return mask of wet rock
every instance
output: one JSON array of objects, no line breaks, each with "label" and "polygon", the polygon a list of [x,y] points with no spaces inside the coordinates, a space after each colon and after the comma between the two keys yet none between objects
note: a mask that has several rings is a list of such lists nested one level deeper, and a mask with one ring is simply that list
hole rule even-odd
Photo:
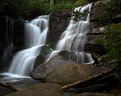
[{"label": "wet rock", "polygon": [[57,55],[50,59],[49,61],[42,64],[41,64],[30,73],[30,76],[35,79],[40,80],[44,82],[51,82],[63,84],[66,84],[78,81],[78,80],[82,80],[94,75],[96,75],[107,70],[108,70],[108,68],[100,66],[98,67],[92,64],[80,64],[76,62],[69,59],[68,56],[71,52],[65,51],[60,51]]},{"label": "wet rock", "polygon": [[[105,47],[99,44],[86,44],[85,47],[85,51],[89,51],[96,54],[101,55],[107,54],[106,53],[106,49],[104,48]],[[91,43],[92,43],[92,42],[91,41]]]},{"label": "wet rock", "polygon": [[56,12],[51,14],[50,16],[49,25],[49,30],[48,34],[47,43],[57,42],[57,41],[60,37],[60,36],[62,33],[67,27],[69,23],[71,16],[71,12],[67,11],[68,10],[64,10],[62,11]]},{"label": "wet rock", "polygon": [[[78,63],[81,63],[82,59],[81,58],[82,55],[76,56],[74,56],[78,53],[74,54],[74,52],[66,51],[62,51],[58,52],[55,56],[48,59],[44,62],[42,63],[39,61],[41,61],[42,57],[41,59],[41,56],[39,57],[37,61],[38,61],[38,65],[39,63],[40,62],[40,65],[36,68],[30,73],[31,77],[33,77],[35,79],[45,80],[45,79],[47,75],[48,74],[57,68],[65,64],[76,64],[77,62],[76,60],[78,59]],[[82,56],[85,56],[85,59],[83,61],[86,63],[92,63],[92,61],[90,60],[88,60],[88,55],[87,57],[86,53],[82,53],[85,54]]]},{"label": "wet rock", "polygon": [[63,96],[63,91],[61,90],[61,86],[56,84],[46,83],[39,83],[41,84],[34,85],[24,90],[21,90],[17,92],[7,95],[8,96]]},{"label": "wet rock", "polygon": [[0,96],[4,96],[13,92],[13,91],[7,88],[0,86]]},{"label": "wet rock", "polygon": [[34,64],[34,68],[35,68],[41,64],[45,61],[46,57],[50,52],[51,51],[51,47],[48,45],[45,45],[41,46],[39,55],[37,57]]},{"label": "wet rock", "polygon": [[115,96],[115,94],[105,93],[91,93],[85,92],[87,93],[83,93],[76,95],[73,96]]},{"label": "wet rock", "polygon": [[45,82],[46,78],[47,73],[46,75],[47,66],[45,64],[41,64],[31,72],[30,71],[30,75],[33,79],[40,80],[43,82]]},{"label": "wet rock", "polygon": [[[30,73],[31,77],[38,80],[38,79],[43,81],[44,80],[45,80],[48,73],[61,66],[61,65],[70,63],[71,64],[76,62],[73,61],[64,59],[64,58],[65,57],[58,55],[56,56],[50,60],[48,60],[50,61],[45,64],[43,64],[45,63],[41,64]],[[62,54],[61,52],[60,54]]]}]

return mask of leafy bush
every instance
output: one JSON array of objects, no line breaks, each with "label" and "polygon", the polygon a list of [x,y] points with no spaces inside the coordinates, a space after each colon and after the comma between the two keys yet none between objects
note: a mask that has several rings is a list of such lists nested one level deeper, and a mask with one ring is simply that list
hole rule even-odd
[{"label": "leafy bush", "polygon": [[104,44],[106,49],[107,49],[109,56],[110,56],[114,59],[120,60],[119,59],[121,58],[118,56],[121,56],[120,52],[121,54],[121,48],[118,46],[121,46],[121,24],[112,24],[110,25],[109,25],[106,27],[107,29],[106,33],[105,31],[104,42],[105,40]]},{"label": "leafy bush", "polygon": [[47,11],[49,8],[49,4],[48,0],[0,0],[0,10],[3,15],[8,15],[13,17],[17,17],[21,16],[23,18],[29,18],[39,15],[43,14],[47,14],[48,11]]},{"label": "leafy bush", "polygon": [[88,0],[76,0],[75,3],[76,7],[77,6],[83,5],[88,3]]},{"label": "leafy bush", "polygon": [[72,10],[75,6],[80,5],[85,1],[87,0],[78,0],[78,4],[77,5],[77,0],[76,1],[74,0],[55,0],[55,4],[52,6],[50,6],[50,4],[49,0],[0,0],[0,11],[3,15],[7,15],[18,18],[19,17],[21,17],[25,19],[27,18],[27,19],[29,18],[30,19],[42,14],[48,14],[52,12],[64,10],[66,9],[67,10]]},{"label": "leafy bush", "polygon": [[101,42],[100,43],[104,45],[107,51],[107,54],[103,56],[102,55],[102,59],[101,57],[102,61],[107,63],[108,61],[108,63],[113,62],[115,62],[117,71],[118,72],[118,76],[120,76],[121,78],[121,47],[120,49],[121,45],[121,23],[117,24],[111,24],[107,26],[106,27],[106,31],[102,37],[103,38],[98,39],[99,42],[97,43]]},{"label": "leafy bush", "polygon": [[61,2],[57,2],[56,4],[50,7],[50,12],[53,12],[65,10],[71,10],[75,7],[72,2],[62,1]]},{"label": "leafy bush", "polygon": [[110,3],[109,1],[106,7],[108,8],[106,8],[108,13],[109,18],[109,22],[113,22],[112,21],[113,16],[120,12],[121,10],[121,1],[119,0],[110,0]]}]

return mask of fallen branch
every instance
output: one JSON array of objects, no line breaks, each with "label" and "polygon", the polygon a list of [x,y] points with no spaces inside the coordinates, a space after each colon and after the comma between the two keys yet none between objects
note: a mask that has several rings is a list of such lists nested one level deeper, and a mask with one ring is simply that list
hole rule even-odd
[{"label": "fallen branch", "polygon": [[101,73],[97,75],[91,77],[84,80],[82,80],[69,84],[62,87],[63,90],[68,90],[66,89],[74,88],[78,86],[82,88],[83,87],[90,86],[88,85],[92,85],[96,82],[95,81],[101,78],[105,78],[104,77],[109,75],[113,73],[115,71],[112,69],[103,73]]},{"label": "fallen branch", "polygon": [[12,84],[8,83],[0,83],[0,86],[2,86],[6,88],[11,89],[11,90],[16,92],[17,91],[18,91]]}]

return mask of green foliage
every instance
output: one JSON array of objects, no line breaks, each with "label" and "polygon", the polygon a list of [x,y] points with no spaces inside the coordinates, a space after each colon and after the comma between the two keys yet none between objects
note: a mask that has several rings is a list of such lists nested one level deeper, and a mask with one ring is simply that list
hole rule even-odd
[{"label": "green foliage", "polygon": [[1,10],[2,14],[9,15],[14,17],[18,17],[21,16],[23,18],[28,18],[38,15],[43,14],[47,14],[47,11],[45,11],[49,8],[49,4],[48,0],[1,0],[0,3],[0,12]]},{"label": "green foliage", "polygon": [[49,11],[54,12],[64,10],[71,10],[72,11],[75,7],[89,3],[86,1],[88,0],[59,0],[57,1],[55,0],[55,5],[50,7],[51,10]]},{"label": "green foliage", "polygon": [[107,62],[110,63],[115,62],[116,66],[117,65],[116,69],[117,69],[118,76],[121,77],[121,47],[120,49],[121,45],[121,23],[117,24],[111,24],[107,26],[106,27],[106,33],[105,31],[104,36],[101,36],[103,37],[97,40],[99,40],[98,43],[100,42],[101,45],[102,43],[105,47],[107,51],[107,54],[101,57],[101,61],[103,62]]},{"label": "green foliage", "polygon": [[7,15],[18,18],[19,17],[25,18],[29,18],[30,19],[42,14],[50,14],[48,13],[64,10],[71,10],[75,8],[75,6],[80,5],[82,4],[80,3],[83,3],[87,0],[78,0],[78,4],[77,5],[77,0],[76,1],[74,0],[55,0],[55,4],[52,6],[50,6],[50,4],[49,0],[0,0],[0,10],[1,14],[6,15]]},{"label": "green foliage", "polygon": [[108,25],[107,28],[107,32],[105,32],[104,41],[105,41],[104,44],[107,50],[108,50],[108,54],[114,59],[120,60],[119,59],[121,58],[118,56],[121,56],[120,52],[121,54],[121,48],[118,46],[121,46],[121,24],[110,24],[112,25]]},{"label": "green foliage", "polygon": [[114,15],[116,15],[120,10],[121,12],[121,1],[119,0],[110,0],[110,3],[109,1],[106,7],[108,8],[106,8],[108,13],[109,18],[109,22],[111,22]]},{"label": "green foliage", "polygon": [[50,7],[50,12],[53,12],[65,10],[71,10],[75,7],[72,2],[63,1],[59,2],[59,0],[56,4]]},{"label": "green foliage", "polygon": [[88,3],[88,0],[76,0],[75,3],[76,7],[77,6],[83,5]]},{"label": "green foliage", "polygon": [[73,15],[73,20],[77,21],[81,19],[81,17],[83,17],[87,15],[88,14],[88,10],[85,10],[84,13],[81,13],[77,11],[73,11],[72,17]]}]

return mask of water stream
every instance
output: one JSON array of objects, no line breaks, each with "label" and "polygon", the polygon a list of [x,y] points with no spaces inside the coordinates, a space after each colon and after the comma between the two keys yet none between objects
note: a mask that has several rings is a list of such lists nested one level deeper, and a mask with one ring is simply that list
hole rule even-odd
[{"label": "water stream", "polygon": [[[9,82],[19,86],[20,89],[25,87],[25,86],[28,82],[30,86],[32,83],[36,83],[36,81],[35,81],[29,77],[29,74],[33,68],[36,57],[40,54],[42,46],[46,45],[46,41],[48,30],[49,15],[44,15],[36,18],[30,22],[26,22],[25,25],[25,49],[17,52],[14,56],[9,69],[7,73],[2,73],[1,75],[5,76],[3,79],[3,76],[0,80],[0,82]],[[50,54],[46,61],[47,62],[55,56],[61,51],[67,51],[72,53],[68,55],[68,58],[79,63],[84,64],[91,64],[95,61],[92,58],[91,54],[84,52],[84,48],[85,44],[87,41],[87,35],[86,35],[89,31],[89,25],[91,6],[93,4],[87,4],[87,5],[76,8],[75,7],[74,13],[79,12],[81,17],[77,18],[76,17],[75,14],[73,15],[67,28],[62,34],[58,42],[57,43],[55,48]],[[6,58],[9,52],[10,53],[10,55],[13,48],[13,43],[7,44],[8,36],[8,19],[6,19],[6,38],[5,38],[7,43],[6,43],[8,47],[5,49],[4,58]],[[12,37],[13,35],[13,24],[14,26],[13,20],[11,25]],[[83,17],[81,14],[85,14]],[[13,36],[11,39],[12,42],[13,38]],[[86,12],[86,14],[84,13]],[[76,19],[75,21],[75,17]]]},{"label": "water stream", "polygon": [[36,58],[39,54],[41,50],[41,48],[44,44],[45,46],[47,33],[48,31],[48,27],[49,15],[42,15],[44,16],[39,16],[39,17],[35,19],[30,22],[25,23],[25,41],[26,39],[25,44],[26,42],[25,47],[25,49],[18,52],[17,52],[13,58],[13,60],[9,69],[8,73],[3,73],[4,75],[23,76],[28,76],[30,71],[33,69],[34,63]]},{"label": "water stream", "polygon": [[[76,8],[75,7],[74,13],[67,28],[62,34],[60,39],[57,43],[55,50],[52,52],[47,60],[48,61],[56,55],[61,51],[64,50],[73,52],[73,54],[71,54],[68,58],[75,61],[79,63],[86,64],[90,64],[94,62],[91,56],[91,54],[84,52],[84,46],[87,41],[87,35],[86,35],[89,31],[89,27],[90,13],[92,4],[87,4],[87,5]],[[76,13],[78,12],[81,15],[78,17],[76,17]],[[75,20],[76,19],[78,20]]]},{"label": "water stream", "polygon": [[[47,62],[52,58],[58,54],[59,52],[64,50],[65,51],[71,52],[72,53],[68,55],[68,59],[70,59],[79,63],[84,64],[91,64],[95,61],[92,58],[91,54],[84,52],[84,48],[85,44],[87,41],[87,35],[86,35],[89,31],[89,25],[91,6],[93,4],[87,4],[87,5],[76,8],[75,9],[73,12],[76,13],[76,12],[80,13],[80,15],[77,19],[75,14],[74,13],[67,28],[62,34],[59,41],[58,41],[54,50],[55,51],[52,51],[50,55],[47,59],[46,62]],[[46,45],[46,41],[48,30],[49,15],[44,15],[36,18],[30,22],[26,22],[25,25],[25,49],[18,52],[17,52],[13,58],[11,65],[8,72],[7,73],[3,73],[3,75],[13,76],[18,78],[19,76],[21,79],[22,75],[25,79],[26,75],[28,79],[29,74],[33,68],[36,57],[40,54],[42,46]],[[75,19],[76,17],[76,21]],[[13,30],[12,28],[11,30]],[[12,25],[13,27],[13,24]],[[13,32],[12,33],[13,35]],[[11,44],[12,46],[12,43]]]}]

